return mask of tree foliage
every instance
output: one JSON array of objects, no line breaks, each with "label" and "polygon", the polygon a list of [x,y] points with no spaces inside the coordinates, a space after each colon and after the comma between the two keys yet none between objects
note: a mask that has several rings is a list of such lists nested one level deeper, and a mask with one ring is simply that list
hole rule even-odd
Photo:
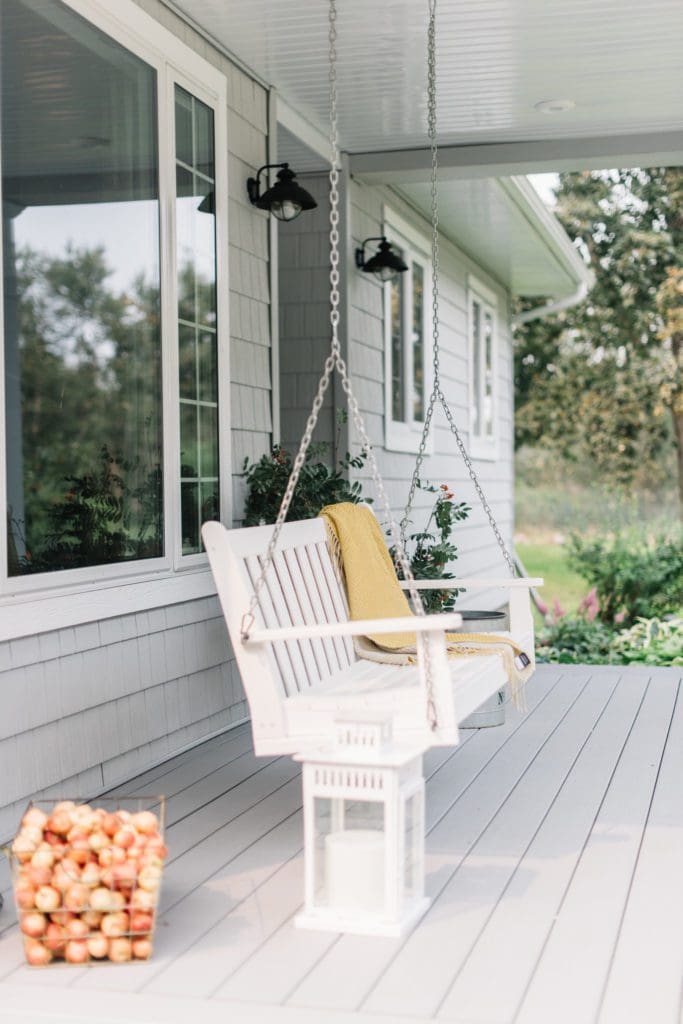
[{"label": "tree foliage", "polygon": [[[20,374],[21,424],[10,431],[10,443],[15,449],[15,465],[9,475],[11,572],[22,573],[74,567],[162,554],[161,457],[159,291],[140,276],[125,293],[114,290],[104,248],[79,248],[68,244],[62,257],[25,247],[16,254],[17,296],[16,340]],[[15,495],[21,494],[21,512],[11,505]],[[22,539],[20,552],[14,551],[14,535]]]},{"label": "tree foliage", "polygon": [[652,482],[662,473],[662,456],[669,451],[677,436],[676,412],[682,396],[681,344],[683,241],[683,170],[658,168],[600,172],[567,173],[560,176],[556,213],[570,236],[589,260],[597,281],[584,304],[547,318],[531,321],[518,330],[515,371],[517,406],[516,443],[552,448],[562,458],[593,464],[596,474],[613,485],[625,487]]}]

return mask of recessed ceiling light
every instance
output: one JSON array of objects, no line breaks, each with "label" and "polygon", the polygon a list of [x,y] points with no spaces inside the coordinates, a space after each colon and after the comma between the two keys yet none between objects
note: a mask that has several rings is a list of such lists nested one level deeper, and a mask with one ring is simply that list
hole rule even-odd
[{"label": "recessed ceiling light", "polygon": [[555,98],[541,101],[535,104],[534,109],[545,114],[550,114],[563,113],[573,109],[576,105],[575,101],[571,99],[567,99]]}]

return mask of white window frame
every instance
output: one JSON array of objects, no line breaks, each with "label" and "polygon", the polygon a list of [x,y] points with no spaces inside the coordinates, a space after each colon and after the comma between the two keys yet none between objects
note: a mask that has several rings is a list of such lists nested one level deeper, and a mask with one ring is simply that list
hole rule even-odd
[{"label": "white window frame", "polygon": [[[159,156],[161,321],[165,553],[164,557],[19,577],[7,576],[7,534],[4,518],[7,500],[4,461],[5,444],[4,343],[0,345],[0,450],[3,454],[0,475],[0,505],[3,521],[0,525],[0,641],[212,595],[215,589],[205,554],[182,555],[180,528],[180,435],[175,218],[175,162],[174,85],[180,85],[214,110],[218,358],[219,458],[221,519],[228,524],[232,519],[232,490],[229,357],[227,80],[223,74],[130,0],[60,0],[66,6],[152,67],[157,73],[157,121]],[[0,247],[0,325],[4,324],[2,251]]]},{"label": "white window frame", "polygon": [[[403,349],[405,377],[406,414],[408,414],[413,382],[413,351],[410,335],[413,313],[412,267],[415,262],[422,267],[424,275],[423,302],[423,402],[426,409],[432,385],[432,276],[429,238],[391,208],[385,207],[383,213],[384,228],[383,233],[389,242],[402,252],[409,269],[400,275],[401,286],[406,289],[408,302],[404,302],[404,318]],[[391,283],[385,283],[384,290],[385,448],[391,451],[417,453],[424,427],[424,419],[419,421],[412,420],[398,421],[393,419],[392,384],[392,334],[391,311]],[[426,450],[429,454],[433,448],[433,431],[430,427]]]},{"label": "white window frame", "polygon": [[[473,275],[468,275],[468,332],[469,380],[470,452],[473,458],[486,461],[496,461],[499,453],[499,425],[498,421],[499,387],[498,377],[499,365],[499,327],[498,304],[495,292]],[[481,311],[481,324],[487,314],[491,316],[492,328],[491,365],[492,379],[492,418],[493,432],[491,436],[486,436],[479,432],[475,434],[473,411],[477,402],[479,407],[479,420],[482,420],[484,397],[484,372],[480,376],[480,394],[475,396],[474,368],[475,364],[474,310],[475,302],[479,304]],[[481,352],[484,362],[480,361],[480,367],[485,366],[485,350]],[[484,335],[480,329],[479,343],[482,343]]]}]

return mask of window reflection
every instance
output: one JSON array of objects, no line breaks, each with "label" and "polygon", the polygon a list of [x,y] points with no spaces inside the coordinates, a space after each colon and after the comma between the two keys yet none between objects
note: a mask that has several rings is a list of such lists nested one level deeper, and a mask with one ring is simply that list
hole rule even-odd
[{"label": "window reflection", "polygon": [[391,350],[392,400],[392,417],[394,421],[401,422],[405,420],[405,381],[403,335],[404,308],[403,301],[403,282],[399,276],[391,281]]},{"label": "window reflection", "polygon": [[472,304],[472,348],[473,370],[473,391],[471,413],[471,428],[474,435],[481,435],[481,389],[482,381],[481,358],[481,304],[475,300]]},{"label": "window reflection", "polygon": [[422,265],[413,262],[412,271],[413,299],[413,327],[412,340],[413,362],[413,420],[420,423],[424,418],[424,271]]},{"label": "window reflection", "polygon": [[213,111],[185,90],[175,86],[176,160],[176,222],[178,277],[178,332],[179,346],[181,523],[183,555],[201,552],[200,528],[205,520],[219,518],[218,413],[215,216],[214,199],[215,184]]},{"label": "window reflection", "polygon": [[2,162],[8,521],[10,574],[17,575],[153,557],[163,554],[161,373],[158,173],[155,71],[59,3],[50,4],[48,19],[28,0],[2,0],[0,25],[2,89]]}]

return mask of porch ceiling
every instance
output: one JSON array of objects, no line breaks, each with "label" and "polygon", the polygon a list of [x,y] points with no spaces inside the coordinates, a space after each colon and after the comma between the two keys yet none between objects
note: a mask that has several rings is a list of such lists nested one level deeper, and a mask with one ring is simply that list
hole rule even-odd
[{"label": "porch ceiling", "polygon": [[[680,41],[683,36],[683,4],[678,0],[652,0],[647,4],[624,0],[440,0],[437,6],[439,127],[441,145],[460,147],[529,144],[528,167],[518,153],[514,168],[489,173],[518,173],[547,167],[553,158],[553,142],[564,165],[576,162],[594,166],[626,165],[630,152],[642,165],[652,153],[651,163],[683,161],[683,63],[680,58]],[[357,156],[355,169],[383,170],[382,162],[359,159],[361,155],[393,151],[390,166],[396,171],[397,153],[424,149],[426,101],[425,61],[427,0],[387,0],[375,5],[363,0],[338,0],[338,79],[341,148]],[[307,0],[253,0],[246,6],[238,0],[173,0],[172,4],[279,92],[289,106],[325,137],[328,108],[326,3]],[[537,111],[535,104],[553,98],[574,100],[573,110],[549,115]],[[484,149],[476,158],[467,152],[467,163],[487,162]],[[489,155],[499,163],[506,153],[495,148]],[[413,153],[408,163],[424,162]]]},{"label": "porch ceiling", "polygon": [[[516,175],[542,170],[683,163],[683,63],[680,59],[680,40],[683,36],[683,4],[678,0],[653,0],[648,6],[628,0],[437,0],[438,119],[440,155],[440,222],[442,231],[516,294],[565,298],[592,280],[566,236]],[[426,51],[427,0],[384,0],[380,5],[361,0],[338,0],[338,76],[339,140],[354,176],[395,187],[418,209],[429,216],[428,184],[431,159],[426,137]],[[247,9],[237,0],[165,0],[170,5],[277,93],[278,155],[301,171],[324,168],[328,155],[328,57],[326,3],[307,0],[252,0]],[[574,101],[571,110],[550,116],[535,108],[540,101],[559,98]]]},{"label": "porch ceiling", "polygon": [[[525,177],[508,179],[482,178],[441,183],[439,187],[439,221],[442,233],[498,279],[513,295],[531,297],[538,296],[560,298],[574,294],[582,281],[589,288],[593,282],[592,274],[553,215],[546,208]],[[411,182],[396,189],[429,220],[430,216],[431,190],[428,182]]]}]

